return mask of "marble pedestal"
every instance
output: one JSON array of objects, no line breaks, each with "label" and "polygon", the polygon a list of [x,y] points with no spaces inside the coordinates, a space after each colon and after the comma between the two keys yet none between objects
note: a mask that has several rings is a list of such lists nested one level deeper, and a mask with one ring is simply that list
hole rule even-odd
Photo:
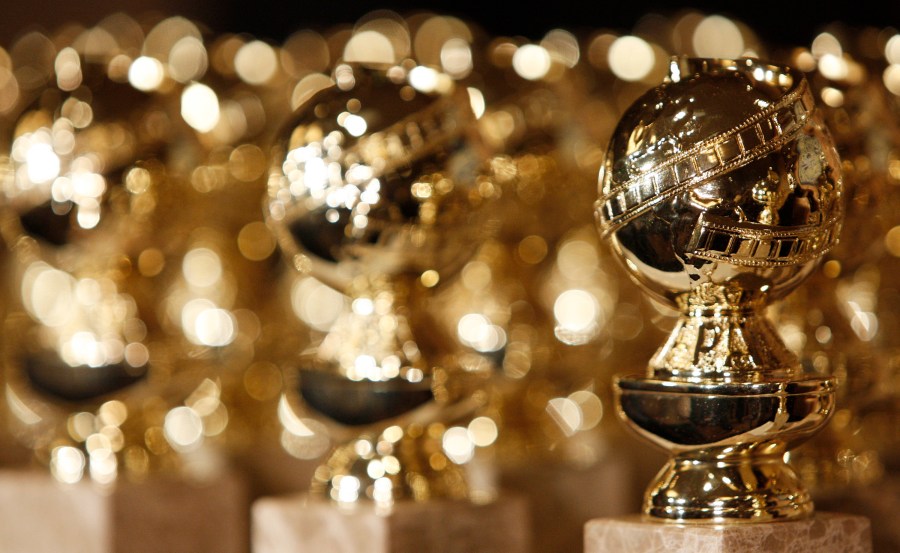
[{"label": "marble pedestal", "polygon": [[243,480],[235,474],[227,472],[208,483],[196,484],[168,478],[150,478],[140,483],[121,482],[111,487],[102,487],[88,482],[61,484],[44,472],[19,470],[0,470],[0,552],[10,553],[193,553],[204,551],[220,553],[246,553],[248,545],[248,494]]},{"label": "marble pedestal", "polygon": [[752,524],[737,524],[726,526],[686,525],[646,521],[637,516],[592,520],[585,526],[585,553],[763,553],[778,552],[801,553],[872,553],[871,524],[865,517],[821,512],[808,520]]},{"label": "marble pedestal", "polygon": [[380,514],[372,504],[358,504],[347,508],[303,495],[260,499],[254,503],[252,513],[252,553],[422,553],[525,553],[530,551],[527,505],[523,497],[503,496],[490,504],[478,505],[461,501],[397,502],[389,514]]},{"label": "marble pedestal", "polygon": [[847,486],[815,490],[813,496],[817,508],[824,510],[834,510],[866,517],[871,521],[873,547],[874,551],[887,553],[900,552],[900,494],[900,474],[888,473],[885,477],[869,485],[861,485],[856,483]]}]

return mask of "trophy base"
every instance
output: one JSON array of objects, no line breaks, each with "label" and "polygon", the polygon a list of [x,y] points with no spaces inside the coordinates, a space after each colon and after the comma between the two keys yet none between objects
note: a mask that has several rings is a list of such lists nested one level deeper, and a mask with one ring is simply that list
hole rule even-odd
[{"label": "trophy base", "polygon": [[784,461],[785,452],[814,435],[827,421],[833,411],[834,400],[833,381],[825,378],[743,383],[700,383],[676,382],[639,377],[626,377],[615,380],[619,414],[629,427],[651,443],[674,454],[651,484],[645,496],[643,514],[672,522],[707,524],[755,523],[807,517],[813,513],[813,506],[808,493],[795,473]]},{"label": "trophy base", "polygon": [[278,498],[263,498],[255,502],[252,511],[253,553],[299,553],[331,551],[346,553],[418,553],[424,551],[435,553],[527,553],[530,549],[527,503],[521,497],[504,495],[493,502],[481,505],[455,500],[437,500],[421,502],[403,501],[396,502],[388,513],[382,513],[371,503],[360,503],[346,507],[304,494]]},{"label": "trophy base", "polygon": [[807,519],[775,522],[729,525],[686,525],[658,522],[635,516],[590,521],[585,528],[585,553],[758,553],[776,551],[789,551],[793,553],[872,553],[871,524],[866,517],[821,512]]},{"label": "trophy base", "polygon": [[198,551],[214,551],[224,553],[245,553],[249,541],[247,524],[248,496],[244,481],[235,473],[227,472],[207,483],[196,484],[167,477],[150,477],[139,483],[122,481],[107,487],[83,481],[75,484],[61,484],[44,472],[20,470],[2,470],[0,476],[0,541],[3,552],[54,553],[64,551],[83,553],[154,553],[160,551],[175,553],[194,553]]},{"label": "trophy base", "polygon": [[758,456],[749,455],[730,457],[723,455],[716,459],[700,459],[693,457],[677,457],[669,460],[651,485],[644,502],[643,513],[653,517],[681,523],[713,524],[754,523],[811,516],[814,510],[813,502],[795,472],[783,459],[783,454]]}]

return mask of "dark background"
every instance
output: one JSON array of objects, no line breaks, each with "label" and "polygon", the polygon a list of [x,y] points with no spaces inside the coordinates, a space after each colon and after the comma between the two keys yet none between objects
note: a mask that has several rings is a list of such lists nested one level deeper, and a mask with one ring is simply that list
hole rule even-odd
[{"label": "dark background", "polygon": [[1,0],[0,5],[0,45],[9,46],[16,36],[35,27],[51,30],[68,21],[76,21],[89,26],[111,12],[122,11],[136,15],[152,10],[168,15],[183,15],[202,22],[213,32],[247,32],[257,37],[279,41],[300,28],[326,29],[337,24],[352,23],[367,12],[380,8],[388,8],[404,14],[414,10],[425,10],[457,16],[477,23],[493,35],[521,35],[535,40],[552,28],[561,27],[577,32],[600,28],[628,31],[643,15],[653,12],[670,15],[689,7],[708,14],[718,13],[741,20],[755,30],[765,42],[775,45],[806,44],[829,23],[839,21],[851,26],[900,27],[900,3],[896,0],[864,0],[846,3],[773,0],[666,2],[575,0],[557,0],[510,2],[484,0],[388,1],[295,0],[290,2],[266,0],[144,0],[137,2],[118,2],[114,0]]}]

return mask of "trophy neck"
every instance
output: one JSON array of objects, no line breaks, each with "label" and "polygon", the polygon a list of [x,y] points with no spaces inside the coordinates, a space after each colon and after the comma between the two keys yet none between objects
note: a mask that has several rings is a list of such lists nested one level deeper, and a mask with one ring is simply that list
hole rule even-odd
[{"label": "trophy neck", "polygon": [[336,448],[324,463],[316,469],[310,491],[314,497],[330,499],[343,506],[370,502],[383,514],[389,513],[396,501],[464,500],[470,497],[470,487],[463,467],[450,460],[443,452],[440,434],[429,431],[420,424],[414,423],[402,427],[395,425],[387,428],[378,435],[365,434]]},{"label": "trophy neck", "polygon": [[786,347],[769,320],[764,316],[760,301],[733,305],[695,304],[683,311],[667,341],[650,362],[649,376],[655,379],[699,383],[720,383],[727,382],[744,383],[795,379],[801,371],[799,360]]},{"label": "trophy neck", "polygon": [[350,308],[340,315],[318,348],[316,355],[326,367],[354,381],[363,380],[383,381],[399,377],[411,369],[427,372],[425,363],[414,336],[405,309],[390,300],[376,295],[376,298],[358,297],[353,300]]}]

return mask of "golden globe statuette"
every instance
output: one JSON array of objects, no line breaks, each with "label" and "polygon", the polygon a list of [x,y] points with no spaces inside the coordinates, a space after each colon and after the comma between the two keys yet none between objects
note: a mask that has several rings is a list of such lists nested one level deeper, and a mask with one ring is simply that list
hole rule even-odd
[{"label": "golden globe statuette", "polygon": [[348,295],[350,307],[339,317],[320,344],[297,359],[296,389],[288,392],[281,408],[317,412],[353,436],[317,468],[307,502],[273,498],[256,502],[254,549],[261,551],[319,551],[324,550],[373,551],[373,533],[386,535],[381,546],[393,551],[412,546],[429,551],[438,543],[454,542],[452,551],[522,550],[527,535],[516,521],[525,518],[520,502],[476,505],[464,469],[447,451],[449,424],[468,415],[476,404],[473,387],[488,375],[483,371],[467,371],[454,364],[455,347],[441,338],[438,325],[429,322],[423,305],[430,289],[459,271],[473,253],[487,221],[481,208],[497,193],[479,174],[483,159],[467,94],[445,75],[424,66],[369,67],[340,63],[333,72],[333,80],[300,106],[276,150],[264,211],[282,249],[295,268]]},{"label": "golden globe statuette", "polygon": [[[30,551],[89,550],[181,550],[192,547],[220,551],[244,550],[248,538],[244,522],[248,503],[242,477],[228,468],[202,432],[177,432],[204,424],[192,408],[203,400],[218,415],[219,435],[227,421],[214,371],[192,358],[165,336],[158,310],[163,269],[176,247],[155,232],[172,224],[171,198],[179,193],[170,155],[176,149],[183,161],[195,143],[186,137],[171,110],[175,94],[144,85],[142,69],[163,67],[146,56],[135,61],[121,52],[140,47],[144,34],[140,23],[119,13],[86,30],[76,27],[51,39],[35,31],[17,41],[15,68],[32,77],[10,114],[0,150],[0,238],[7,249],[2,284],[7,305],[0,342],[0,381],[5,389],[2,407],[11,432],[48,471],[26,471],[21,465],[0,471],[0,497],[29,497],[0,509],[0,533],[5,549]],[[91,46],[98,35],[109,39],[99,51]],[[150,542],[135,537],[150,534],[159,536]],[[179,264],[170,263],[170,272],[181,273]]]},{"label": "golden globe statuette", "polygon": [[[11,133],[1,141],[8,143],[0,158],[0,235],[9,249],[9,264],[4,279],[10,309],[4,315],[2,375],[13,433],[45,463],[59,482],[74,483],[85,477],[106,485],[137,466],[141,477],[150,463],[144,444],[144,427],[133,433],[142,396],[156,393],[168,380],[158,375],[148,347],[152,326],[136,292],[132,260],[146,235],[153,213],[151,198],[162,180],[157,161],[172,133],[147,123],[163,113],[163,97],[138,90],[129,83],[114,80],[105,64],[69,46],[57,53],[58,62],[40,85],[26,94],[10,119]],[[24,67],[53,48],[48,38],[33,32],[21,40],[30,47],[18,62]],[[125,462],[125,450],[134,444],[131,458],[141,462]],[[146,384],[150,379],[158,382],[153,391]]]},{"label": "golden globe statuette", "polygon": [[762,312],[766,305],[796,288],[835,242],[841,225],[842,178],[837,153],[816,112],[807,82],[799,72],[749,59],[723,60],[674,58],[667,81],[638,99],[623,116],[612,138],[601,174],[601,196],[595,208],[600,227],[636,282],[657,299],[678,307],[681,315],[666,344],[653,356],[647,375],[620,377],[616,382],[619,415],[640,435],[672,455],[645,495],[643,514],[657,520],[706,523],[758,522],[805,517],[813,513],[813,504],[794,471],[784,461],[784,453],[825,426],[833,406],[833,379],[805,375],[797,359],[785,347]]}]

